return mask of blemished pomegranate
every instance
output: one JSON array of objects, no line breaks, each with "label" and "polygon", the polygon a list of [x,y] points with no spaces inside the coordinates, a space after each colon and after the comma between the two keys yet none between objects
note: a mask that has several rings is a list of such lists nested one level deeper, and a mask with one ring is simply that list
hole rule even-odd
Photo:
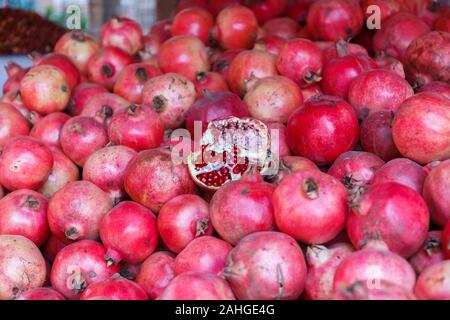
[{"label": "blemished pomegranate", "polygon": [[393,72],[400,76],[401,78],[405,79],[406,77],[403,64],[402,62],[392,57],[385,55],[382,54],[374,59],[379,69],[382,69]]},{"label": "blemished pomegranate", "polygon": [[13,62],[9,62],[5,67],[5,70],[8,77],[8,78],[3,85],[3,94],[7,94],[7,93],[16,91],[20,89],[20,83],[23,78],[29,70],[23,68],[19,65]]},{"label": "blemished pomegranate", "polygon": [[406,258],[410,257],[418,251],[426,239],[430,223],[430,214],[425,202],[422,198],[419,193],[408,187],[394,182],[376,184],[367,189],[362,195],[358,196],[352,201],[350,214],[347,223],[347,232],[353,244],[356,248],[362,248],[369,240],[377,235],[381,237],[390,250]]},{"label": "blemished pomegranate", "polygon": [[111,119],[114,115],[118,111],[128,107],[131,104],[127,100],[118,95],[107,92],[97,94],[90,98],[84,107],[81,113],[81,116],[90,117],[94,118],[98,123],[109,125]]},{"label": "blemished pomegranate", "polygon": [[46,242],[41,248],[41,251],[43,255],[49,262],[53,263],[54,260],[56,256],[63,248],[67,246],[67,244],[66,244],[53,235],[50,235],[50,236]]},{"label": "blemished pomegranate", "polygon": [[434,223],[440,227],[443,227],[450,222],[450,205],[448,201],[450,194],[450,174],[449,170],[450,166],[450,161],[446,161],[441,163],[430,172],[425,181],[423,192],[423,196],[430,209],[432,219]]},{"label": "blemished pomegranate", "polygon": [[15,300],[22,301],[20,300],[35,301],[57,301],[66,300],[62,294],[51,288],[35,288],[37,289],[32,289],[23,293],[18,296]]},{"label": "blemished pomegranate", "polygon": [[192,300],[190,301],[199,300],[207,301],[228,300],[235,300],[234,294],[226,280],[219,276],[205,273],[184,273],[174,278],[166,288],[159,296],[156,300]]},{"label": "blemished pomegranate", "polygon": [[105,192],[109,194],[114,203],[119,203],[126,195],[124,188],[124,177],[127,166],[138,153],[134,150],[125,146],[111,146],[99,150],[92,154],[85,163],[83,170],[83,180],[92,182],[99,187]]},{"label": "blemished pomegranate", "polygon": [[308,265],[308,274],[306,279],[304,295],[305,299],[310,300],[329,300],[333,298],[334,290],[334,286],[333,281],[336,270],[340,263],[352,253],[355,249],[350,245],[345,243],[341,243],[328,248],[324,246],[315,245],[310,247],[307,249],[306,258]]},{"label": "blemished pomegranate", "polygon": [[60,112],[56,112],[48,115],[37,122],[34,126],[30,133],[30,136],[33,137],[51,147],[61,148],[60,141],[60,135],[62,128],[66,122],[70,119],[70,116],[64,113]]},{"label": "blemished pomegranate", "polygon": [[56,257],[51,272],[51,283],[53,288],[63,294],[67,299],[74,300],[78,300],[87,287],[92,284],[104,281],[119,273],[120,269],[119,265],[112,265],[108,266],[104,258],[106,250],[102,245],[97,242],[89,240],[82,240],[66,247],[59,252]]},{"label": "blemished pomegranate", "polygon": [[145,85],[143,91],[143,104],[150,107],[160,115],[165,127],[169,129],[175,129],[180,127],[185,121],[186,113],[196,100],[197,95],[195,85],[189,80],[183,76],[175,73],[166,73],[166,74],[150,79]]},{"label": "blemished pomegranate", "polygon": [[0,183],[7,189],[11,191],[22,189],[38,190],[47,179],[53,167],[53,156],[51,150],[45,145],[34,138],[26,137],[19,137],[11,140],[3,149],[0,158]]},{"label": "blemished pomegranate", "polygon": [[286,123],[293,112],[303,104],[303,95],[297,84],[288,78],[281,76],[272,76],[260,80],[246,93],[244,100],[252,117],[265,122],[275,122]]},{"label": "blemished pomegranate", "polygon": [[73,90],[71,99],[68,106],[67,110],[72,116],[76,116],[80,115],[91,98],[96,95],[100,93],[105,93],[109,91],[106,88],[98,84],[92,83],[82,83]]},{"label": "blemished pomegranate", "polygon": [[66,33],[63,37],[61,37],[58,41],[55,46],[55,52],[58,53],[63,54],[70,58],[82,75],[88,75],[88,66],[90,58],[99,50],[99,46],[92,37],[82,32],[82,31],[77,30]]},{"label": "blemished pomegranate", "polygon": [[355,301],[359,300],[366,301],[399,301],[418,300],[412,292],[412,291],[398,285],[385,281],[379,281],[376,285],[368,287],[366,284],[367,281],[358,281],[346,288],[342,288],[336,291],[333,300]]},{"label": "blemished pomegranate", "polygon": [[432,266],[428,268],[419,276],[417,280],[417,284],[415,289],[415,293],[418,299],[423,300],[450,300],[450,260],[448,260]]},{"label": "blemished pomegranate", "polygon": [[212,71],[218,72],[219,73],[226,78],[227,76],[228,69],[232,61],[237,55],[243,51],[245,50],[243,49],[229,49],[231,50],[227,50],[220,54],[211,61],[212,65]]},{"label": "blemished pomegranate", "polygon": [[424,92],[432,92],[440,94],[444,96],[448,99],[450,99],[450,84],[447,83],[442,81],[433,81],[425,85],[420,88],[419,93]]},{"label": "blemished pomegranate", "polygon": [[288,41],[281,51],[277,59],[276,64],[278,71],[283,75],[289,78],[298,84],[302,89],[322,80],[321,76],[323,67],[323,58],[321,49],[313,42],[307,39],[294,39],[289,41]]},{"label": "blemished pomegranate", "polygon": [[129,300],[131,301],[148,300],[148,297],[145,291],[136,283],[127,279],[121,278],[114,278],[110,279],[107,279],[103,281],[90,284],[84,291],[79,300],[105,300],[105,298],[109,300],[115,300],[124,301]]},{"label": "blemished pomegranate", "polygon": [[190,176],[187,166],[183,164],[174,163],[171,158],[171,151],[162,149],[154,149],[141,152],[134,158],[127,168],[124,180],[125,189],[128,195],[135,201],[141,204],[155,212],[159,212],[165,203],[179,195],[188,194],[193,193],[195,186]]},{"label": "blemished pomegranate", "polygon": [[46,267],[45,260],[36,245],[30,240],[22,236],[14,235],[0,235],[0,300],[12,300],[29,290],[42,287],[44,284],[46,276]]},{"label": "blemished pomegranate", "polygon": [[421,194],[423,190],[424,183],[427,176],[427,172],[423,167],[412,161],[408,159],[400,158],[399,159],[395,159],[387,163],[383,166],[376,172],[372,182],[373,185],[382,183],[395,182],[409,187],[417,192]]},{"label": "blemished pomegranate", "polygon": [[320,0],[312,3],[307,16],[307,24],[309,32],[317,39],[320,40],[334,41],[340,38],[347,40],[356,36],[362,29],[364,22],[363,13],[358,1],[350,0]]},{"label": "blemished pomegranate", "polygon": [[214,26],[215,23],[214,18],[210,12],[200,7],[190,7],[192,8],[187,8],[181,11],[174,17],[171,30],[173,36],[185,35],[189,35],[194,36],[198,38],[206,44],[209,39],[211,30]]},{"label": "blemished pomegranate", "polygon": [[433,231],[429,232],[426,240],[419,251],[414,255],[410,259],[410,263],[418,275],[419,275],[428,268],[445,260],[444,250],[442,249],[442,245],[444,245],[442,237],[443,233],[440,231]]},{"label": "blemished pomegranate", "polygon": [[291,150],[295,155],[305,157],[313,161],[319,165],[325,165],[330,164],[336,160],[338,156],[345,152],[352,150],[356,145],[359,134],[359,126],[356,112],[353,107],[342,99],[337,97],[322,95],[323,96],[312,97],[304,103],[303,107],[298,109],[292,114],[288,123],[288,143]]},{"label": "blemished pomegranate", "polygon": [[157,299],[170,283],[175,276],[174,267],[174,257],[172,253],[163,251],[155,253],[145,260],[135,281],[144,289],[151,300]]},{"label": "blemished pomegranate", "polygon": [[100,43],[102,47],[117,47],[132,55],[134,55],[140,51],[143,47],[143,32],[139,24],[131,19],[124,17],[112,17],[102,28],[100,34]]},{"label": "blemished pomegranate", "polygon": [[[250,235],[242,239],[236,247],[230,252],[227,265],[223,272],[237,298],[243,300],[295,300],[299,298],[303,291],[306,278],[306,263],[301,249],[294,239],[285,234],[276,232],[259,232]],[[265,269],[265,273],[260,271]]]},{"label": "blemished pomegranate", "polygon": [[30,130],[30,126],[26,118],[15,108],[11,104],[7,103],[0,103],[0,125],[2,129],[0,132],[0,148],[2,148],[8,143],[10,139],[21,136],[27,136]]},{"label": "blemished pomegranate", "polygon": [[260,39],[257,40],[255,44],[254,49],[266,51],[266,52],[270,53],[275,56],[278,56],[281,51],[287,40],[275,35],[270,35],[272,36],[265,36]]},{"label": "blemished pomegranate", "polygon": [[41,246],[46,241],[49,236],[49,229],[47,221],[47,210],[48,204],[46,199],[37,192],[29,190],[17,190],[7,195],[7,196],[0,200],[0,234],[5,235],[20,235],[25,237],[34,242],[37,246]]},{"label": "blemished pomegranate", "polygon": [[[396,145],[402,155],[423,165],[436,161],[442,161],[450,158],[450,141],[448,138],[450,134],[450,101],[443,96],[435,93],[420,93],[405,101],[400,107],[396,113],[392,128],[393,137]],[[422,108],[425,104],[428,108]]]},{"label": "blemished pomegranate", "polygon": [[357,77],[351,84],[349,88],[348,100],[357,112],[360,119],[364,119],[375,112],[382,111],[391,111],[396,112],[403,102],[414,95],[414,91],[407,81],[396,74],[386,70],[375,70],[369,71]]},{"label": "blemished pomegranate", "polygon": [[199,98],[204,97],[211,93],[218,92],[225,92],[230,90],[224,76],[217,72],[201,72],[196,75],[195,85],[197,92]]},{"label": "blemished pomegranate", "polygon": [[51,198],[48,209],[48,221],[51,232],[61,240],[67,243],[80,240],[97,240],[99,237],[100,224],[103,218],[111,209],[113,205],[112,201],[108,195],[99,188],[90,182],[86,181],[79,181],[67,184]]},{"label": "blemished pomegranate", "polygon": [[159,212],[157,221],[158,231],[164,243],[172,252],[179,253],[191,242],[198,237],[211,236],[214,231],[210,221],[209,208],[208,203],[199,196],[187,194],[176,197],[166,203]]}]

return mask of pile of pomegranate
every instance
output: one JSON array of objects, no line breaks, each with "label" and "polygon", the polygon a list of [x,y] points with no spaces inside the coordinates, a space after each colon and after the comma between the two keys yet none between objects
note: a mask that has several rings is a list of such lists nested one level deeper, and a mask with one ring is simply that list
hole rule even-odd
[{"label": "pile of pomegranate", "polygon": [[[450,8],[428,0],[337,0],[180,1],[171,19],[157,22],[146,35],[138,23],[125,17],[113,17],[102,29],[98,40],[78,30],[63,35],[50,55],[32,54],[33,66],[26,70],[12,63],[6,67],[9,78],[3,88],[0,107],[0,300],[332,300],[450,300]],[[374,4],[380,8],[381,30],[369,30],[366,23]]]}]

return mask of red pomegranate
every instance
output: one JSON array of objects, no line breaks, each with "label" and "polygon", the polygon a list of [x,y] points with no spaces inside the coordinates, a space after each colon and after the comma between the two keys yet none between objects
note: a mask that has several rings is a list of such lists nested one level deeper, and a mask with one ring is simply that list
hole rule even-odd
[{"label": "red pomegranate", "polygon": [[120,96],[109,92],[103,92],[95,95],[89,99],[87,103],[84,107],[81,113],[81,116],[90,117],[94,118],[98,123],[109,125],[110,122],[115,113],[125,108],[129,107],[130,103],[126,100]]},{"label": "red pomegranate", "polygon": [[0,132],[0,148],[2,148],[8,143],[10,139],[21,136],[27,136],[30,130],[30,126],[26,118],[22,116],[20,112],[10,104],[6,103],[0,103],[0,126],[2,129]]},{"label": "red pomegranate", "polygon": [[447,11],[443,13],[437,17],[434,23],[434,30],[439,31],[450,32],[450,12],[448,9]]},{"label": "red pomegranate", "polygon": [[170,38],[171,36],[172,20],[168,19],[167,19],[156,22],[150,29],[150,30],[149,34],[158,38],[160,42],[164,42]]},{"label": "red pomegranate", "polygon": [[20,83],[23,78],[29,70],[30,69],[25,69],[23,68],[19,65],[13,62],[9,62],[5,67],[6,75],[7,73],[8,78],[3,85],[3,94],[7,95],[5,94],[12,92],[18,91],[20,88]]},{"label": "red pomegranate", "polygon": [[225,51],[221,53],[211,61],[212,65],[212,71],[218,72],[218,73],[222,74],[222,76],[226,78],[227,76],[228,69],[231,63],[236,56],[243,51],[245,50],[241,49],[231,49]]},{"label": "red pomegranate", "polygon": [[450,223],[448,223],[443,232],[442,239],[442,248],[446,258],[449,259],[450,257]]},{"label": "red pomegranate", "polygon": [[413,12],[412,3],[416,2],[405,0],[362,0],[361,2],[364,14],[365,14],[367,19],[373,14],[373,10],[367,10],[371,7],[376,6],[375,8],[380,10],[381,15],[380,18],[380,22],[383,23],[387,20],[392,16],[397,14],[401,12]]},{"label": "red pomegranate", "polygon": [[214,18],[210,12],[203,8],[199,7],[190,7],[192,8],[187,8],[181,11],[174,17],[171,30],[173,36],[188,35],[194,36],[198,38],[206,44],[208,42],[211,30],[215,24]]},{"label": "red pomegranate", "polygon": [[275,56],[278,56],[281,51],[286,43],[288,41],[278,36],[274,35],[267,36],[267,35],[257,40],[253,49],[255,49],[265,51]]},{"label": "red pomegranate", "polygon": [[50,235],[50,236],[46,242],[41,248],[42,253],[47,260],[52,264],[56,256],[63,248],[67,246],[67,245],[53,235]]},{"label": "red pomegranate", "polygon": [[266,36],[277,36],[283,39],[288,40],[295,38],[299,30],[299,26],[298,22],[291,18],[287,17],[281,17],[279,18],[272,19],[263,24],[263,28],[266,32]]},{"label": "red pomegranate", "polygon": [[38,301],[57,301],[66,300],[62,294],[51,288],[37,288],[25,292],[16,298],[16,300]]},{"label": "red pomegranate", "polygon": [[[360,57],[364,55],[369,56],[367,49],[360,45],[356,43],[351,43],[341,40],[343,39],[339,39],[335,42],[327,41],[323,42],[319,41],[313,42],[318,46],[322,47],[324,65],[328,63],[332,59],[338,58],[342,55],[352,55]],[[366,60],[371,61],[371,60],[366,58]]]},{"label": "red pomegranate", "polygon": [[309,9],[311,5],[315,0],[288,0],[288,4],[286,9],[285,14],[293,19],[302,25],[306,24],[306,20]]},{"label": "red pomegranate", "polygon": [[256,0],[243,0],[243,4],[250,8],[254,13],[257,19],[260,24],[264,24],[266,22],[283,14],[287,6],[287,0],[268,0],[262,1]]},{"label": "red pomegranate", "polygon": [[432,221],[440,227],[444,227],[450,220],[450,205],[447,199],[450,197],[450,174],[449,170],[450,166],[450,161],[445,161],[440,164],[430,172],[425,181],[423,192],[423,196],[430,209]]},{"label": "red pomegranate", "polygon": [[71,101],[70,102],[68,108],[69,113],[73,116],[80,115],[91,98],[96,95],[100,93],[105,93],[109,91],[106,88],[98,84],[90,83],[82,83],[76,87],[72,93]]},{"label": "red pomegranate", "polygon": [[60,141],[60,135],[62,128],[66,122],[70,119],[70,116],[64,113],[59,112],[53,113],[43,118],[36,123],[30,133],[30,136],[33,137],[51,147],[61,148]]},{"label": "red pomegranate", "polygon": [[434,81],[425,85],[420,88],[419,93],[426,92],[432,92],[440,94],[444,96],[448,99],[450,99],[450,84],[440,81]]},{"label": "red pomegranate", "polygon": [[406,75],[404,69],[403,63],[396,59],[392,57],[381,54],[381,55],[375,58],[375,61],[379,69],[381,69],[393,72],[400,76],[401,78],[405,79]]},{"label": "red pomegranate", "polygon": [[197,94],[199,98],[204,97],[211,93],[218,92],[225,92],[230,90],[224,76],[217,72],[201,72],[196,75],[195,87],[196,87]]},{"label": "red pomegranate", "polygon": [[410,263],[418,275],[419,275],[428,268],[445,260],[445,255],[442,249],[441,245],[444,245],[442,237],[443,233],[440,231],[432,231],[434,232],[429,232],[426,240],[419,251],[414,255],[410,258]]},{"label": "red pomegranate", "polygon": [[415,293],[418,299],[425,300],[450,300],[450,261],[444,261],[440,263],[432,266],[428,268],[419,276],[415,290]]},{"label": "red pomegranate", "polygon": [[143,47],[143,32],[139,24],[131,19],[124,17],[112,17],[102,28],[100,34],[100,42],[102,47],[115,47],[119,48],[123,50],[131,55],[134,55],[140,51]]},{"label": "red pomegranate", "polygon": [[107,279],[103,281],[90,284],[84,291],[79,300],[115,300],[124,301],[129,300],[133,301],[148,300],[147,294],[145,293],[144,289],[134,282],[126,279],[120,278],[114,278],[110,279]]}]

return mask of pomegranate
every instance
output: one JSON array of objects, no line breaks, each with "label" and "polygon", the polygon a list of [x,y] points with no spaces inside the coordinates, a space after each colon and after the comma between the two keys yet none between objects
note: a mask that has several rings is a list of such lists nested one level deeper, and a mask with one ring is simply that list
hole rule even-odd
[{"label": "pomegranate", "polygon": [[34,120],[34,118],[39,115],[35,111],[31,112],[24,104],[19,90],[15,91],[11,91],[4,95],[5,96],[0,97],[0,103],[4,104],[8,104],[15,108],[29,123],[33,124]]},{"label": "pomegranate", "polygon": [[134,55],[140,51],[143,47],[143,32],[139,24],[131,19],[124,17],[113,17],[102,27],[100,35],[100,42],[102,47],[116,47],[121,49],[131,55]]},{"label": "pomegranate", "polygon": [[444,96],[448,99],[450,99],[450,84],[440,81],[434,81],[425,85],[420,88],[419,93],[424,92],[432,92],[440,94]]},{"label": "pomegranate", "polygon": [[5,66],[5,70],[8,77],[8,78],[3,85],[3,94],[6,94],[5,95],[10,92],[14,92],[20,89],[20,83],[23,78],[29,70],[23,68],[19,65],[13,62],[10,62]]},{"label": "pomegranate", "polygon": [[173,73],[168,73],[149,80],[144,87],[143,92],[143,104],[151,107],[156,112],[160,114],[163,123],[166,128],[173,129],[179,128],[185,121],[186,113],[195,101],[197,96],[195,86],[194,84],[183,76]]},{"label": "pomegranate", "polygon": [[109,300],[121,300],[123,301],[128,300],[137,301],[144,300],[148,300],[147,294],[145,293],[144,289],[134,282],[126,279],[120,278],[115,278],[111,279],[107,279],[103,281],[90,284],[84,291],[80,299],[81,300],[105,300],[105,298]]},{"label": "pomegranate", "polygon": [[260,39],[257,40],[255,44],[254,49],[265,51],[275,56],[278,56],[286,42],[286,40],[280,37],[275,35],[270,35],[272,36],[265,36]]},{"label": "pomegranate", "polygon": [[377,285],[368,287],[364,281],[358,281],[346,288],[343,288],[337,291],[333,298],[335,300],[352,300],[350,301],[362,300],[371,301],[369,300],[380,301],[388,300],[391,301],[416,300],[416,298],[412,292],[398,285],[393,284],[386,281],[378,281]]},{"label": "pomegranate", "polygon": [[20,85],[20,93],[26,107],[32,111],[35,111],[42,114],[49,114],[55,112],[64,110],[70,100],[71,90],[64,74],[60,69],[50,65],[43,65],[31,68],[29,72],[23,78]]},{"label": "pomegranate", "polygon": [[425,300],[450,300],[450,260],[448,260],[432,266],[428,268],[419,276],[415,290],[415,293],[418,299]]},{"label": "pomegranate", "polygon": [[46,268],[45,260],[36,245],[30,240],[22,236],[14,235],[0,235],[0,300],[12,300],[29,290],[41,287],[45,284]]},{"label": "pomegranate", "polygon": [[181,11],[174,17],[171,31],[173,36],[189,35],[194,36],[198,38],[206,44],[209,39],[211,29],[213,28],[215,23],[214,18],[210,12],[203,8],[199,7],[190,7],[192,8],[187,8]]},{"label": "pomegranate", "polygon": [[263,1],[247,0],[243,0],[243,4],[250,8],[254,13],[257,19],[260,24],[264,24],[266,22],[283,14],[287,6],[287,0],[267,0]]},{"label": "pomegranate", "polygon": [[442,239],[442,248],[446,258],[449,259],[450,259],[450,223],[448,223],[443,232]]},{"label": "pomegranate", "polygon": [[270,182],[275,185],[279,185],[284,179],[290,175],[295,172],[306,170],[319,170],[316,164],[307,158],[291,156],[280,157],[280,170],[277,175],[266,177],[265,180]]},{"label": "pomegranate", "polygon": [[4,148],[0,157],[0,183],[7,189],[11,191],[22,189],[38,190],[44,184],[52,170],[53,164],[53,158],[51,150],[42,143],[30,137],[19,137],[11,140]]},{"label": "pomegranate", "polygon": [[401,12],[413,12],[413,8],[408,2],[412,3],[416,1],[400,0],[361,0],[363,11],[368,19],[374,12],[367,9],[372,6],[377,6],[380,10],[381,15],[380,18],[382,24],[391,17]]},{"label": "pomegranate", "polygon": [[40,301],[57,301],[66,300],[63,295],[60,294],[60,293],[53,289],[49,288],[37,288],[25,292],[16,298],[16,300]]},{"label": "pomegranate", "polygon": [[[322,49],[323,57],[324,64],[327,64],[330,60],[341,57],[339,55],[352,55],[360,57],[364,55],[365,56],[369,56],[367,49],[360,45],[355,43],[350,43],[345,41],[339,38],[335,43],[326,41],[324,42],[319,41],[313,42]],[[366,58],[366,60],[370,60]]]},{"label": "pomegranate", "polygon": [[157,56],[163,43],[157,35],[153,35],[149,34],[145,36],[144,37],[144,51],[141,51],[140,54],[143,61],[144,62],[148,63],[150,60],[155,61],[155,68],[158,64],[157,63]]},{"label": "pomegranate", "polygon": [[114,265],[108,266],[104,258],[107,250],[100,244],[90,240],[83,240],[70,245],[61,250],[56,257],[51,272],[51,283],[53,288],[63,294],[67,299],[76,300],[80,299],[81,295],[88,286],[94,283],[98,283],[109,279],[120,271],[119,265]]},{"label": "pomegranate", "polygon": [[425,270],[433,265],[437,264],[445,260],[445,256],[443,251],[441,247],[442,241],[442,231],[432,231],[434,232],[429,232],[426,240],[421,249],[414,255],[410,258],[410,263],[418,275],[419,275]]},{"label": "pomegranate", "polygon": [[305,88],[302,88],[302,93],[305,101],[309,100],[310,98],[319,96],[323,94],[320,85],[317,83],[315,83]]},{"label": "pomegranate", "polygon": [[29,134],[30,128],[29,124],[26,118],[23,117],[19,111],[10,104],[6,103],[0,103],[0,125],[1,129],[0,134],[0,148],[2,148],[8,143],[10,139],[20,136],[25,136]]},{"label": "pomegranate", "polygon": [[[394,141],[399,150],[402,155],[415,161],[421,164],[426,164],[435,161],[445,160],[450,158],[450,141],[448,138],[450,134],[450,101],[441,95],[433,93],[420,93],[405,101],[400,107],[394,119],[392,130]],[[424,105],[428,107],[423,108]]]},{"label": "pomegranate", "polygon": [[263,24],[263,28],[266,32],[266,36],[277,36],[283,39],[288,40],[296,38],[297,34],[299,30],[299,24],[294,19],[287,17],[281,17],[279,18],[272,19]]},{"label": "pomegranate", "polygon": [[48,214],[48,220],[50,229],[55,236],[66,243],[71,243],[72,241],[85,240],[97,240],[99,236],[99,230],[101,221],[106,214],[110,211],[113,205],[111,200],[107,194],[90,182],[86,181],[73,182],[68,184],[54,195],[49,203]]},{"label": "pomegranate", "polygon": [[333,296],[334,291],[333,284],[334,275],[339,264],[353,252],[354,250],[352,246],[345,243],[341,243],[328,248],[324,246],[313,245],[307,249],[306,257],[308,265],[308,274],[306,279],[304,297],[308,300],[330,300]]},{"label": "pomegranate", "polygon": [[207,96],[209,93],[220,92],[224,92],[229,91],[228,85],[224,77],[220,73],[216,72],[201,72],[196,75],[195,87],[196,87],[197,94],[199,98]]},{"label": "pomegranate", "polygon": [[58,53],[63,54],[70,58],[82,75],[88,75],[88,66],[90,58],[99,50],[99,46],[91,36],[84,34],[81,30],[76,30],[67,33],[62,37],[58,41],[55,46],[55,52]]},{"label": "pomegranate", "polygon": [[81,114],[85,107],[92,97],[100,93],[104,93],[108,92],[106,88],[98,84],[90,83],[82,83],[76,87],[72,93],[72,97],[68,107],[68,110],[71,115],[76,116]]},{"label": "pomegranate", "polygon": [[71,118],[67,114],[59,112],[53,113],[45,117],[38,121],[30,132],[30,136],[35,138],[39,140],[47,145],[51,147],[61,148],[60,141],[60,135],[63,125]]},{"label": "pomegranate", "polygon": [[340,98],[336,97],[323,95],[322,96],[313,97],[306,101],[303,107],[298,109],[292,114],[288,123],[288,141],[291,151],[296,155],[305,157],[313,161],[319,165],[326,165],[333,162],[343,153],[352,150],[355,146],[357,142],[359,134],[359,126],[357,116],[352,106]]},{"label": "pomegranate", "polygon": [[63,248],[67,246],[66,244],[53,235],[50,235],[50,236],[46,242],[41,248],[42,253],[48,262],[54,263],[53,262],[56,256]]},{"label": "pomegranate", "polygon": [[424,198],[430,209],[432,219],[434,223],[440,227],[443,227],[450,222],[450,205],[448,201],[450,194],[450,174],[449,170],[450,166],[450,161],[445,161],[440,164],[430,172],[425,181],[423,192]]},{"label": "pomegranate", "polygon": [[434,23],[434,30],[439,31],[450,32],[450,11],[447,11],[437,17]]},{"label": "pomegranate", "polygon": [[211,13],[215,16],[216,16],[224,9],[232,6],[240,4],[240,0],[209,0],[206,6]]},{"label": "pomegranate", "polygon": [[302,88],[308,87],[308,86],[321,81],[321,75],[323,67],[322,52],[318,46],[310,40],[304,39],[295,39],[288,41],[281,51],[277,59],[276,64],[278,71],[283,75],[293,80]]},{"label": "pomegranate", "polygon": [[157,299],[170,283],[175,276],[174,269],[174,258],[171,252],[159,252],[155,253],[145,260],[137,277],[136,282],[144,289],[151,300]]},{"label": "pomegranate", "polygon": [[122,109],[127,108],[131,103],[120,96],[108,92],[104,92],[95,95],[91,97],[81,112],[81,116],[90,117],[94,118],[98,123],[109,125],[111,119],[115,113]]},{"label": "pomegranate", "polygon": [[159,296],[157,300],[191,300],[189,301],[198,300],[208,301],[231,300],[235,300],[234,294],[229,285],[223,278],[212,274],[202,273],[183,273],[173,279],[163,292]]},{"label": "pomegranate", "polygon": [[140,152],[129,165],[126,171],[124,180],[125,189],[130,197],[135,201],[141,204],[155,212],[159,212],[165,203],[179,195],[188,194],[193,193],[195,186],[189,175],[188,168],[183,164],[177,164],[172,161],[170,151],[161,149],[156,149]]},{"label": "pomegranate", "polygon": [[156,37],[160,40],[158,41],[164,42],[170,38],[171,36],[172,20],[168,19],[167,19],[156,22],[151,28],[149,34]]},{"label": "pomegranate", "polygon": [[400,76],[401,78],[405,79],[406,76],[405,73],[403,64],[398,60],[392,57],[390,57],[382,54],[374,59],[379,69],[381,69],[393,72]]},{"label": "pomegranate", "polygon": [[212,60],[212,71],[218,72],[219,73],[226,78],[227,76],[228,69],[231,63],[236,56],[243,51],[245,50],[242,49],[233,49],[225,51]]}]

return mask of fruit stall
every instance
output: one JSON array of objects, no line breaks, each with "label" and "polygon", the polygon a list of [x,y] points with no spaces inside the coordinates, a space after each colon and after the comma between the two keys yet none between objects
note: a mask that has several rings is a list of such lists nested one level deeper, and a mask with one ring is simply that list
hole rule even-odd
[{"label": "fruit stall", "polygon": [[450,300],[450,0],[196,0],[167,1],[99,0],[5,0],[0,1],[0,142],[0,300],[289,300],[304,303],[308,300]]}]

